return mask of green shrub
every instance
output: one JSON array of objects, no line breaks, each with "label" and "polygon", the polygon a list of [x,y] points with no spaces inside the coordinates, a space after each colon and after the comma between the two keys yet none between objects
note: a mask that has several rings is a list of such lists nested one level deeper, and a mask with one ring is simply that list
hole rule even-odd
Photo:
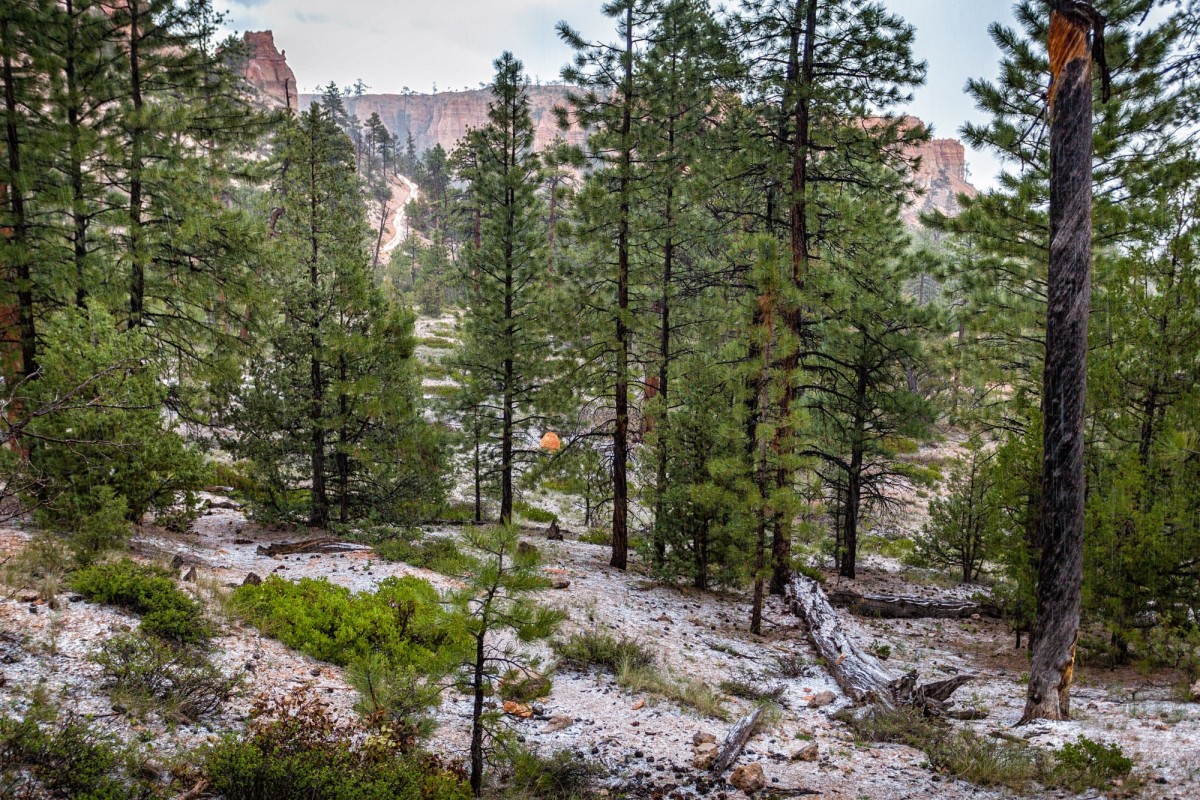
[{"label": "green shrub", "polygon": [[414,666],[423,670],[453,658],[458,633],[451,623],[452,616],[442,608],[439,595],[428,582],[411,576],[387,578],[374,593],[353,593],[326,580],[304,579],[294,583],[273,575],[257,586],[247,585],[236,589],[231,598],[231,608],[265,633],[315,658],[344,666],[377,652],[383,654],[393,666]]},{"label": "green shrub", "polygon": [[530,670],[509,669],[501,678],[499,682],[499,691],[503,699],[524,703],[548,696],[552,688],[552,681],[549,676]]},{"label": "green shrub", "polygon": [[514,504],[514,510],[516,514],[530,521],[538,523],[549,523],[557,520],[557,515],[552,512],[532,506],[525,502],[517,500]]},{"label": "green shrub", "polygon": [[185,722],[193,722],[218,710],[231,694],[238,682],[237,677],[225,677],[202,653],[187,647],[165,643],[155,638],[137,634],[124,634],[107,640],[93,659],[102,668],[106,681],[106,689],[117,703],[142,711],[153,709],[161,711],[165,717]]},{"label": "green shrub", "polygon": [[272,718],[257,718],[245,736],[229,736],[207,750],[201,758],[213,792],[227,800],[425,800],[464,800],[471,795],[461,772],[453,770],[434,756],[409,752],[409,741],[384,735],[366,735],[362,728],[337,722],[322,704],[290,697],[271,710]]},{"label": "green shrub", "polygon": [[447,537],[426,536],[418,529],[389,528],[375,534],[374,550],[383,560],[391,562],[401,562],[447,574],[460,574],[470,562],[469,557],[462,553],[455,541]]},{"label": "green shrub", "polygon": [[524,748],[514,748],[509,751],[510,772],[506,796],[521,798],[536,798],[540,800],[579,800],[595,796],[597,779],[603,774],[603,769],[598,765],[564,750],[546,757]]},{"label": "green shrub", "polygon": [[440,687],[429,683],[413,666],[394,666],[382,653],[374,652],[351,663],[347,673],[348,682],[361,694],[355,709],[371,723],[380,727],[386,727],[394,733],[416,739],[432,732],[434,723],[423,715],[427,709],[438,704],[440,697]]},{"label": "green shrub", "polygon": [[131,775],[132,755],[121,749],[114,738],[96,730],[84,721],[72,715],[60,715],[57,710],[40,701],[34,703],[22,720],[0,716],[0,795],[7,797],[43,797],[38,788],[76,800],[121,800],[154,797],[154,789]]},{"label": "green shrub", "polygon": [[761,686],[745,678],[722,680],[719,685],[720,689],[727,694],[756,703],[779,703],[786,688],[780,684],[772,686]]},{"label": "green shrub", "polygon": [[612,542],[611,531],[601,528],[591,528],[580,535],[579,541],[586,543],[597,545],[610,546]]},{"label": "green shrub", "polygon": [[623,666],[632,667],[653,667],[657,661],[654,653],[632,638],[593,631],[570,636],[567,640],[552,642],[552,647],[563,665],[581,670],[598,667],[614,674]]},{"label": "green shrub", "polygon": [[1124,779],[1132,772],[1134,761],[1126,756],[1118,745],[1100,743],[1081,736],[1076,742],[1066,744],[1054,753],[1056,762],[1053,772],[1053,784],[1077,793],[1090,789],[1105,790],[1115,779]]},{"label": "green shrub", "polygon": [[212,633],[203,616],[201,607],[177,587],[169,571],[124,559],[120,561],[97,564],[79,570],[71,575],[70,588],[95,602],[110,604],[141,615],[140,631],[179,644],[204,644]]}]

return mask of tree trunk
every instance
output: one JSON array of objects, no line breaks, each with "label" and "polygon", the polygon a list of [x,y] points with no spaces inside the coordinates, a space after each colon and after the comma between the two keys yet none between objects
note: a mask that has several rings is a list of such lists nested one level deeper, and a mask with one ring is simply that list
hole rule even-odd
[{"label": "tree trunk", "polygon": [[317,163],[319,158],[316,126],[314,122],[311,130],[310,181],[309,191],[310,203],[310,289],[311,293],[309,329],[310,359],[310,382],[309,415],[311,442],[311,496],[310,527],[326,528],[329,521],[329,505],[326,486],[324,411],[324,384],[320,354],[321,345],[320,326],[320,304],[318,296],[320,285],[319,260],[318,189]]},{"label": "tree trunk", "polygon": [[1092,157],[1092,88],[1089,37],[1094,20],[1085,17],[1078,4],[1054,0],[1049,39],[1052,79],[1050,104],[1050,241],[1045,374],[1043,397],[1044,442],[1042,476],[1043,511],[1040,524],[1036,622],[1027,698],[1021,724],[1037,719],[1070,719],[1069,696],[1080,617],[1085,484],[1083,459],[1084,409],[1086,390],[1087,327],[1090,296]]},{"label": "tree trunk", "polygon": [[483,775],[483,731],[482,720],[485,690],[484,670],[485,664],[485,636],[481,633],[476,636],[476,650],[472,685],[473,691],[472,726],[470,748],[470,760],[471,764],[470,783],[473,795],[477,797],[481,794]]},{"label": "tree trunk", "polygon": [[[663,270],[660,301],[661,307],[659,339],[660,355],[658,378],[658,388],[664,424],[668,415],[668,400],[670,356],[670,302],[674,244],[671,230],[674,215],[673,204],[673,185],[667,184],[665,210],[668,233],[663,252]],[[655,521],[655,538],[654,542],[656,565],[661,566],[665,559],[665,504],[663,499],[667,488],[668,474],[668,456],[667,441],[660,436],[657,451]],[[673,147],[674,133],[671,129],[669,137]]]},{"label": "tree trunk", "polygon": [[142,120],[143,100],[141,90],[141,73],[139,57],[140,34],[139,23],[140,0],[129,0],[128,5],[130,14],[129,31],[129,58],[133,120],[130,147],[129,176],[129,210],[130,306],[130,328],[143,325],[145,285],[145,268],[142,243],[143,225],[142,214],[142,151],[144,134]]},{"label": "tree trunk", "polygon": [[852,579],[856,578],[856,560],[858,525],[861,502],[861,486],[862,454],[861,447],[856,442],[847,478],[846,502],[844,512],[843,555],[839,573],[841,576]]},{"label": "tree trunk", "polygon": [[5,85],[6,140],[11,183],[8,188],[9,200],[13,221],[11,236],[16,253],[15,266],[19,344],[22,356],[22,374],[26,377],[34,376],[38,372],[36,326],[33,307],[33,290],[28,245],[29,222],[24,203],[24,188],[21,182],[20,142],[17,124],[17,106],[15,90],[15,78],[11,58],[10,24],[8,19],[0,17],[0,45],[3,49],[3,74]]},{"label": "tree trunk", "polygon": [[623,96],[619,190],[618,233],[617,315],[616,326],[617,354],[615,389],[615,423],[613,439],[613,503],[612,548],[610,566],[623,570],[627,567],[628,547],[628,500],[627,477],[628,442],[628,368],[630,347],[627,315],[629,311],[629,221],[631,206],[629,196],[631,179],[632,145],[630,138],[632,117],[633,65],[633,3],[626,8]]}]

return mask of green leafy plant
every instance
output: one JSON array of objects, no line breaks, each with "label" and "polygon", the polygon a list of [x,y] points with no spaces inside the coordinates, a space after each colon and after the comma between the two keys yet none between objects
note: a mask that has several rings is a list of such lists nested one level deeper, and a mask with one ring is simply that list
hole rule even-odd
[{"label": "green leafy plant", "polygon": [[169,571],[154,566],[142,565],[128,559],[97,564],[79,570],[70,576],[70,588],[95,602],[110,604],[141,615],[140,631],[180,644],[204,644],[213,634],[199,605],[177,587]]}]

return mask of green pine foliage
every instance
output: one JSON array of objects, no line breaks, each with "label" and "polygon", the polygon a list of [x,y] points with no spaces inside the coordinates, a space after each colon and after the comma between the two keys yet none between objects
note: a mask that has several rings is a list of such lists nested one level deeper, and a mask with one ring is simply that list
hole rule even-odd
[{"label": "green pine foliage", "polygon": [[68,581],[72,589],[92,601],[116,606],[142,616],[139,629],[144,633],[181,645],[202,645],[207,643],[213,632],[209,623],[205,620],[201,606],[177,587],[169,571],[149,565],[143,565],[128,559],[95,564],[72,573]]}]

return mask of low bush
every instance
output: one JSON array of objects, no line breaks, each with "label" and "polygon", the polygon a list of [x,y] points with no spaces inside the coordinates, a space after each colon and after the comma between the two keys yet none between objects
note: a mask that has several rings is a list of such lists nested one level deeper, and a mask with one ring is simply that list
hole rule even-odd
[{"label": "low bush", "polygon": [[22,719],[0,716],[0,797],[19,797],[62,796],[78,800],[140,800],[158,796],[154,788],[136,777],[135,758],[127,751],[121,748],[113,737],[98,731],[85,721],[73,715],[60,713],[43,701],[35,701]]},{"label": "low bush", "polygon": [[772,686],[763,686],[756,683],[750,678],[737,678],[720,681],[719,687],[722,691],[729,695],[756,703],[780,703],[786,688],[779,684]]},{"label": "low bush", "polygon": [[423,670],[443,661],[452,660],[457,637],[452,615],[443,609],[437,591],[427,582],[411,576],[389,578],[382,581],[374,593],[355,593],[327,581],[304,578],[295,583],[273,575],[258,585],[239,586],[230,599],[232,609],[267,634],[315,658],[344,666],[379,652],[394,666],[415,666]]},{"label": "low bush", "polygon": [[509,669],[501,678],[498,685],[502,699],[525,703],[548,696],[552,689],[552,681],[550,677],[532,670]]},{"label": "low bush", "polygon": [[655,654],[633,638],[594,631],[571,635],[567,640],[552,641],[552,648],[563,665],[580,670],[599,667],[615,675],[620,668],[654,667],[656,661]]},{"label": "low bush", "polygon": [[1129,776],[1135,764],[1115,745],[1104,745],[1083,737],[1055,751],[1042,750],[1019,740],[986,737],[967,729],[958,729],[944,722],[924,717],[919,710],[908,708],[882,710],[877,708],[860,715],[847,710],[834,715],[836,719],[847,722],[858,737],[869,741],[901,743],[925,752],[932,769],[952,775],[979,786],[1002,786],[1019,791],[1027,791],[1034,783],[1049,789],[1064,789],[1077,793],[1089,789],[1104,789]]},{"label": "low bush", "polygon": [[205,752],[202,761],[213,792],[227,800],[313,800],[464,800],[471,795],[463,774],[433,756],[410,751],[404,743],[384,733],[369,734],[358,726],[338,721],[321,702],[302,696],[292,696],[276,701],[263,701],[256,707],[254,720],[245,736],[228,736]]},{"label": "low bush", "polygon": [[543,523],[549,523],[557,520],[557,515],[549,511],[535,507],[523,501],[516,501],[514,504],[514,512],[519,516],[532,522]]},{"label": "low bush", "polygon": [[219,710],[238,684],[237,677],[226,677],[200,652],[192,648],[166,643],[153,637],[137,634],[123,634],[107,640],[92,659],[101,666],[105,677],[106,688],[116,703],[138,711],[157,710],[168,718],[183,722],[193,722]]},{"label": "low bush", "polygon": [[203,616],[201,606],[177,587],[169,571],[124,559],[120,561],[97,564],[78,570],[70,576],[70,585],[72,589],[92,601],[116,606],[142,616],[140,631],[179,644],[204,644],[213,633]]},{"label": "low bush", "polygon": [[580,670],[598,667],[614,675],[618,685],[632,692],[649,692],[693,709],[706,716],[725,718],[726,714],[721,695],[701,680],[680,681],[664,673],[658,666],[655,654],[637,641],[627,637],[591,631],[572,635],[569,639],[552,642],[552,647],[563,666]]},{"label": "low bush", "polygon": [[511,800],[526,798],[541,800],[581,800],[598,795],[596,783],[604,771],[599,765],[566,751],[561,751],[550,756],[543,756],[524,748],[514,748],[509,753],[510,769],[505,796]]},{"label": "low bush", "polygon": [[579,541],[590,544],[606,546],[610,546],[612,542],[611,531],[601,528],[590,528],[579,536]]},{"label": "low bush", "polygon": [[450,538],[424,535],[419,529],[389,528],[371,535],[376,553],[383,559],[390,562],[401,562],[446,574],[460,574],[470,562],[469,557],[460,550],[456,542]]},{"label": "low bush", "polygon": [[394,666],[382,653],[372,653],[353,662],[347,672],[348,682],[361,694],[356,709],[372,726],[389,730],[392,736],[413,742],[433,731],[433,721],[423,715],[425,711],[440,701],[440,687],[431,684],[412,666]]}]

